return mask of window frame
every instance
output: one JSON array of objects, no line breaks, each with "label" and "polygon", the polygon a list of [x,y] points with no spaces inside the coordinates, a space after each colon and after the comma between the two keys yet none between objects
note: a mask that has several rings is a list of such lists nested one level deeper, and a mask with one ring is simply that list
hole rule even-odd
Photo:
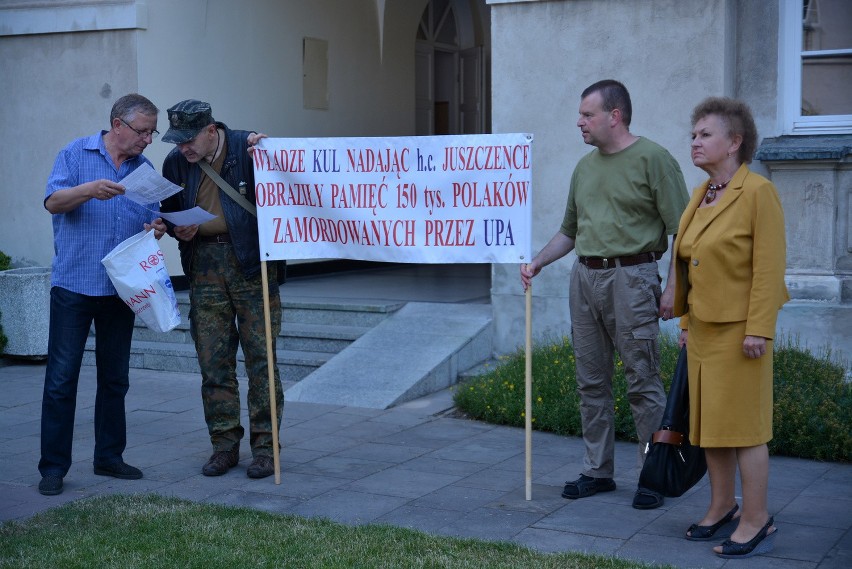
[{"label": "window frame", "polygon": [[803,52],[803,0],[781,0],[780,5],[779,56],[779,75],[778,79],[779,93],[780,129],[785,135],[852,134],[852,114],[844,115],[821,115],[817,116],[801,115],[802,87],[802,65],[803,53],[817,54],[821,52]]}]

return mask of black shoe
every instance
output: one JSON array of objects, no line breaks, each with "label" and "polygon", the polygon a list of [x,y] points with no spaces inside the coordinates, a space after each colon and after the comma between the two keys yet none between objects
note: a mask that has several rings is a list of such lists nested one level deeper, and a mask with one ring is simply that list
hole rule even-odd
[{"label": "black shoe", "polygon": [[778,532],[777,528],[770,533],[769,530],[774,524],[774,520],[771,515],[766,524],[752,539],[745,543],[734,542],[730,538],[721,544],[721,552],[716,553],[719,557],[728,559],[749,558],[756,555],[768,553],[773,549],[775,540]]},{"label": "black shoe", "polygon": [[134,480],[143,478],[142,471],[121,461],[112,464],[99,466],[97,465],[94,466],[94,475],[109,476],[120,479]]},{"label": "black shoe", "polygon": [[632,507],[636,509],[654,509],[662,506],[664,502],[664,498],[661,494],[646,488],[639,487],[634,496]]},{"label": "black shoe", "polygon": [[572,499],[576,499],[591,496],[597,493],[602,492],[614,491],[616,488],[616,484],[612,478],[595,478],[581,474],[580,478],[574,481],[566,482],[562,495],[563,498]]},{"label": "black shoe", "polygon": [[258,479],[268,477],[274,473],[274,460],[272,456],[263,455],[255,457],[247,471],[248,478]]},{"label": "black shoe", "polygon": [[[729,523],[738,519],[734,517],[739,509],[738,503],[734,506],[724,517],[714,524],[706,526],[696,524],[692,524],[688,529],[688,535],[686,535],[686,540],[697,541],[707,541],[713,539],[717,532]],[[731,531],[724,535],[720,535],[717,537],[730,537]]]},{"label": "black shoe", "polygon": [[225,474],[231,468],[237,465],[239,461],[239,448],[228,451],[215,451],[202,469],[202,474],[206,476],[220,476]]},{"label": "black shoe", "polygon": [[43,495],[49,496],[61,494],[63,490],[63,477],[55,474],[48,474],[43,476],[38,486],[39,492]]}]

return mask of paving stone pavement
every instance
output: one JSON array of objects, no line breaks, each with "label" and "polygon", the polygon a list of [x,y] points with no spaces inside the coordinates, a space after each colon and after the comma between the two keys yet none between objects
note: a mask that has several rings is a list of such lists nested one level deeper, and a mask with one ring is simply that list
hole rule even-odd
[{"label": "paving stone pavement", "polygon": [[[564,482],[578,477],[584,452],[581,438],[533,432],[532,500],[525,500],[525,431],[467,420],[452,413],[452,392],[447,390],[385,410],[285,401],[281,440],[281,484],[271,478],[252,480],[245,475],[251,456],[246,444],[238,466],[222,477],[206,478],[199,471],[211,452],[200,400],[200,377],[196,374],[131,369],[131,387],[126,401],[128,440],[125,461],[144,470],[144,479],[129,481],[95,476],[92,470],[95,367],[83,366],[79,384],[73,462],[62,495],[47,498],[37,492],[41,401],[44,364],[0,359],[0,522],[20,520],[70,501],[112,493],[154,493],[202,502],[246,506],[272,512],[329,518],[347,524],[385,523],[441,535],[512,541],[545,552],[572,551],[596,553],[680,567],[731,567],[785,569],[836,569],[852,567],[852,465],[778,457],[770,458],[769,507],[781,532],[772,553],[747,560],[723,560],[712,554],[712,543],[690,542],[682,537],[688,526],[702,517],[710,497],[706,478],[682,498],[670,499],[659,510],[641,511],[630,507],[637,481],[635,444],[616,443],[616,491],[578,500],[564,500],[560,495]],[[489,267],[471,265],[462,270],[454,265],[451,279],[439,267],[413,266],[295,279],[284,285],[287,295],[309,298],[375,298],[425,302],[487,302],[491,283]],[[852,307],[792,301],[780,312],[778,329],[813,349],[831,345],[834,354],[852,360]],[[673,331],[673,320],[663,326]],[[245,402],[245,380],[240,381]]]},{"label": "paving stone pavement", "polygon": [[83,367],[80,380],[74,442],[74,461],[60,496],[46,497],[38,494],[39,423],[44,364],[16,362],[0,367],[0,521],[20,520],[73,500],[114,493],[154,493],[202,502],[253,507],[264,511],[326,518],[348,524],[386,523],[441,535],[512,541],[544,552],[582,551],[683,567],[746,567],[782,569],[845,568],[852,566],[852,466],[773,456],[768,500],[780,532],[774,552],[746,561],[725,561],[711,553],[712,543],[688,542],[682,536],[688,525],[701,517],[710,495],[706,478],[683,498],[668,499],[662,508],[643,512],[630,507],[637,481],[635,444],[617,443],[617,491],[573,501],[560,498],[563,482],[577,477],[584,452],[580,438],[533,433],[532,501],[525,500],[525,450],[523,429],[490,425],[457,417],[452,411],[452,393],[448,390],[386,410],[286,402],[281,433],[281,484],[275,484],[274,477],[253,481],[245,475],[251,459],[249,449],[243,447],[240,464],[222,477],[206,478],[199,471],[211,452],[201,409],[199,377],[195,375],[131,369],[131,387],[127,400],[128,444],[124,460],[144,470],[143,480],[127,481],[95,476],[92,470],[95,367]]}]

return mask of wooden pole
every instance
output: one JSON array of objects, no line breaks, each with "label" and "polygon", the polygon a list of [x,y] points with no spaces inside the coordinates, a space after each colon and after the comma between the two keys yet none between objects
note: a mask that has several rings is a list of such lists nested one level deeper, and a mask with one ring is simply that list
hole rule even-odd
[{"label": "wooden pole", "polygon": [[525,482],[526,500],[528,501],[532,499],[532,382],[532,328],[531,324],[532,316],[531,312],[532,306],[532,300],[531,283],[526,290],[526,337],[525,360],[525,434],[526,470]]},{"label": "wooden pole", "polygon": [[268,384],[270,400],[270,408],[272,431],[272,438],[275,479],[275,484],[279,486],[281,481],[280,470],[280,458],[278,434],[277,402],[275,384],[275,368],[273,339],[271,333],[271,320],[269,302],[268,275],[266,261],[261,261],[261,268],[265,327],[268,375]]}]

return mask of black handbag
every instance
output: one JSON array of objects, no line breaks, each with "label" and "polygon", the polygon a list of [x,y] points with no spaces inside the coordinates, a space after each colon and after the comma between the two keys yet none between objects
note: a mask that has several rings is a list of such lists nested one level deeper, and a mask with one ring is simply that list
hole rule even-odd
[{"label": "black handbag", "polygon": [[703,448],[689,444],[689,403],[687,357],[686,346],[680,352],[667,399],[666,406],[659,430],[653,433],[646,447],[645,461],[639,479],[639,486],[653,490],[667,497],[679,497],[695,485],[706,473],[707,467]]}]

